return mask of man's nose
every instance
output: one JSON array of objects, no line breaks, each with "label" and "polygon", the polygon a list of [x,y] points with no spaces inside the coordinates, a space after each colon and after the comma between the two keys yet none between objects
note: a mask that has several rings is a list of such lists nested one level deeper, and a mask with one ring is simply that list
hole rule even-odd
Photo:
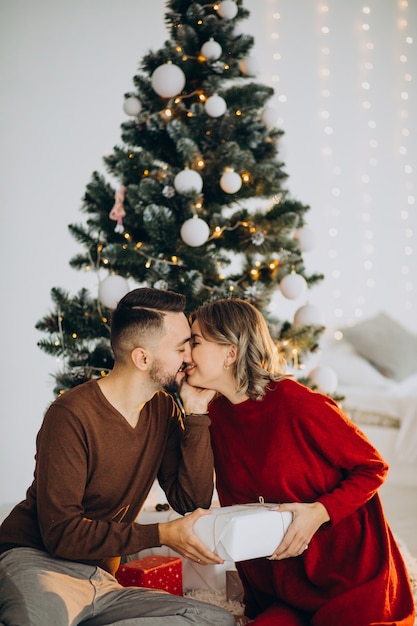
[{"label": "man's nose", "polygon": [[185,351],[183,357],[184,362],[189,363],[192,361],[191,354],[191,347],[190,343],[187,343],[185,347]]}]

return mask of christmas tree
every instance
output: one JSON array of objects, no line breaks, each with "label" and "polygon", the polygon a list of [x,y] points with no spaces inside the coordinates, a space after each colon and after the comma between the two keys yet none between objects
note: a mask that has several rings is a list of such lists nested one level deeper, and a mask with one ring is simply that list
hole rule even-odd
[{"label": "christmas tree", "polygon": [[168,0],[165,17],[169,38],[157,52],[149,51],[142,60],[131,92],[125,94],[124,111],[128,117],[121,127],[121,142],[104,161],[108,177],[94,171],[84,194],[82,209],[87,216],[84,224],[70,224],[69,229],[83,249],[69,263],[77,270],[91,269],[97,272],[99,290],[93,294],[82,288],[74,297],[61,288],[53,288],[51,294],[55,308],[35,325],[50,336],[38,342],[41,349],[62,360],[63,368],[54,375],[56,394],[94,377],[106,375],[114,363],[109,340],[109,317],[118,300],[131,288],[143,285],[185,293],[189,312],[205,300],[237,296],[250,301],[267,317],[273,336],[287,360],[300,368],[307,354],[316,349],[323,329],[314,306],[301,306],[292,322],[274,317],[268,307],[278,288],[286,298],[296,299],[324,277],[318,274],[306,275],[302,252],[308,249],[310,233],[304,218],[309,207],[291,198],[285,186],[287,175],[279,158],[279,141],[283,131],[274,127],[274,110],[268,105],[274,90],[255,81],[250,53],[255,41],[238,26],[249,15],[241,0],[225,0],[213,4],[203,0]]}]

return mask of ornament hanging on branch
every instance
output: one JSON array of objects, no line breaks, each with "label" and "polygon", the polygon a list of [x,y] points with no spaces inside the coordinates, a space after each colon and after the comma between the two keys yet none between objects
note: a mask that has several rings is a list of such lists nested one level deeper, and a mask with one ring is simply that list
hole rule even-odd
[{"label": "ornament hanging on branch", "polygon": [[312,250],[315,246],[315,238],[313,230],[305,226],[304,227],[297,229],[294,235],[294,239],[298,242],[299,247],[302,252],[307,252]]},{"label": "ornament hanging on branch", "polygon": [[320,392],[327,394],[331,394],[335,392],[337,388],[338,384],[338,379],[336,374],[333,369],[327,366],[322,366],[320,365],[313,369],[309,374],[309,376]]},{"label": "ornament hanging on branch", "polygon": [[211,38],[206,42],[205,42],[201,48],[201,54],[209,61],[216,61],[221,57],[222,53],[222,48],[219,43],[212,38]]},{"label": "ornament hanging on branch", "polygon": [[265,125],[268,129],[274,128],[276,125],[278,117],[278,114],[276,109],[270,106],[266,106],[268,107],[265,107],[261,115],[261,120]]},{"label": "ornament hanging on branch", "polygon": [[123,218],[127,215],[124,208],[125,190],[125,186],[121,184],[121,187],[116,191],[115,196],[115,203],[112,208],[109,214],[109,218],[117,222],[114,230],[118,233],[124,233]]},{"label": "ornament hanging on branch", "polygon": [[142,105],[139,99],[134,96],[131,96],[126,98],[123,105],[123,109],[126,114],[130,116],[134,116],[134,117],[138,116],[142,109]]},{"label": "ornament hanging on branch", "polygon": [[203,245],[208,239],[210,230],[208,225],[205,221],[195,216],[185,221],[181,228],[180,233],[182,240],[188,245],[192,247],[197,247]]},{"label": "ornament hanging on branch", "polygon": [[237,16],[238,8],[236,4],[233,0],[223,0],[218,6],[217,12],[223,19],[230,20]]},{"label": "ornament hanging on branch", "polygon": [[162,97],[169,98],[177,96],[184,88],[186,81],[185,75],[182,69],[178,66],[172,63],[166,63],[155,69],[151,77],[151,84],[154,91]]},{"label": "ornament hanging on branch", "polygon": [[297,299],[305,294],[307,290],[307,285],[306,281],[302,275],[292,272],[287,275],[280,281],[279,285],[281,292],[285,298],[290,299]]},{"label": "ornament hanging on branch", "polygon": [[111,274],[104,279],[99,285],[98,297],[100,302],[106,307],[110,309],[115,309],[120,300],[129,290],[129,284],[126,278],[113,274]]},{"label": "ornament hanging on branch", "polygon": [[224,192],[229,194],[233,194],[239,191],[242,185],[242,181],[241,176],[232,169],[224,172],[220,179],[220,187]]},{"label": "ornament hanging on branch", "polygon": [[205,103],[204,107],[207,114],[211,117],[216,118],[221,116],[225,113],[227,109],[227,105],[225,100],[221,97],[217,95],[213,95],[208,98]]},{"label": "ornament hanging on branch", "polygon": [[203,180],[200,174],[194,170],[190,169],[186,169],[181,171],[175,176],[174,181],[174,186],[176,191],[181,194],[186,195],[190,195],[194,193],[201,193],[203,186]]},{"label": "ornament hanging on branch", "polygon": [[305,304],[296,311],[294,315],[294,326],[297,328],[310,325],[315,326],[320,326],[324,325],[322,313],[318,307],[310,304]]},{"label": "ornament hanging on branch", "polygon": [[240,69],[243,74],[247,76],[256,76],[259,72],[259,64],[256,58],[252,56],[248,56],[241,60],[239,64]]}]

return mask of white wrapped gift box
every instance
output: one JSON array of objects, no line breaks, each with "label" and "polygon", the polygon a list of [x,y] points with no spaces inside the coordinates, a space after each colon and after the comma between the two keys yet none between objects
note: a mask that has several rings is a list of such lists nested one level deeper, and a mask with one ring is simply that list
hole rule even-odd
[{"label": "white wrapped gift box", "polygon": [[198,519],[194,525],[194,532],[205,545],[224,560],[236,562],[256,558],[270,556],[281,542],[292,520],[292,513],[273,510],[279,505],[255,503],[257,504],[237,505],[211,509],[211,513]]},{"label": "white wrapped gift box", "polygon": [[[226,580],[226,571],[230,570],[235,568],[230,563],[226,563],[217,565],[200,565],[188,559],[182,557],[183,567],[183,584],[184,590],[207,590],[213,592],[225,590]],[[137,523],[146,524],[168,522],[181,517],[181,515],[172,510],[156,512],[152,506],[147,506],[139,515],[137,519]],[[177,552],[166,546],[151,548],[129,556],[126,560],[130,561],[145,556],[153,555],[176,556],[180,556]],[[160,496],[156,502],[164,501]]]}]

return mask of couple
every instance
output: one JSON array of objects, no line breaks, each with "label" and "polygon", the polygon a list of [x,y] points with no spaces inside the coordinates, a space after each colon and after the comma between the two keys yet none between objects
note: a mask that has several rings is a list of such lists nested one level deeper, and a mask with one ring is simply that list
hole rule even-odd
[{"label": "couple", "polygon": [[[293,521],[283,541],[269,559],[256,559],[236,564],[245,589],[246,615],[260,625],[368,626],[372,624],[413,625],[413,602],[404,563],[384,517],[377,491],[388,470],[383,459],[331,400],[283,376],[276,350],[262,315],[250,304],[241,300],[221,300],[205,304],[191,315],[191,331],[184,313],[184,296],[170,292],[145,288],[133,290],[121,300],[112,317],[111,339],[116,365],[106,378],[91,381],[65,393],[49,407],[38,435],[35,475],[24,501],[15,507],[0,529],[0,623],[9,626],[96,626],[111,624],[122,626],[193,625],[232,625],[235,618],[219,607],[147,589],[119,586],[114,577],[120,557],[165,544],[186,558],[208,565],[222,562],[193,535],[193,524],[210,505],[213,489],[213,451],[219,497],[223,506],[257,501],[261,497],[293,513]],[[186,517],[160,524],[140,525],[134,522],[156,477],[172,507]],[[170,394],[180,389],[185,419],[172,399]]]}]

